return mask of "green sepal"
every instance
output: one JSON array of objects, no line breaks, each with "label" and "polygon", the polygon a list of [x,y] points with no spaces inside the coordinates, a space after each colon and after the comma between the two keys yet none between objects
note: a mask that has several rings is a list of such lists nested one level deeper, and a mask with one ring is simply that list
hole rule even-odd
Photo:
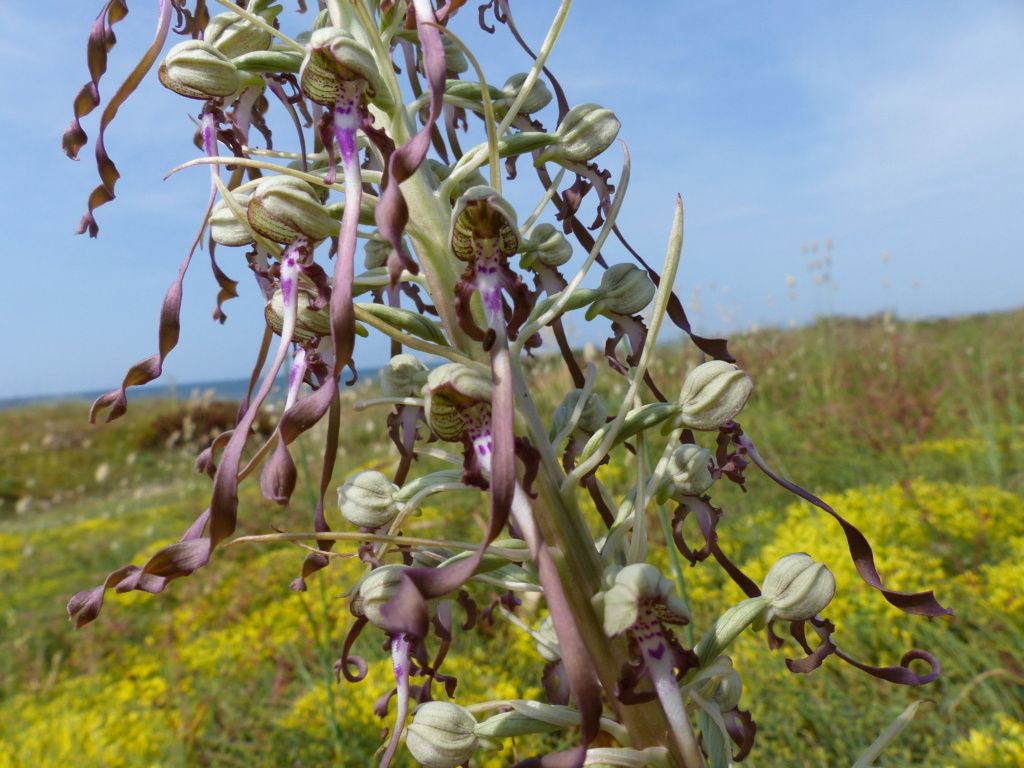
[{"label": "green sepal", "polygon": [[282,51],[268,50],[249,52],[236,57],[231,60],[238,70],[254,73],[290,73],[295,74],[300,71],[303,55],[294,51]]},{"label": "green sepal", "polygon": [[422,315],[405,309],[370,303],[358,303],[356,306],[378,319],[421,339],[446,347],[450,346],[441,329],[434,323]]},{"label": "green sepal", "polygon": [[[641,432],[662,423],[678,414],[680,410],[679,403],[652,403],[633,410],[628,413],[616,435],[613,443],[609,446],[609,450]],[[587,443],[579,459],[580,463],[585,461],[596,452],[610,429],[610,425],[596,432]]]}]

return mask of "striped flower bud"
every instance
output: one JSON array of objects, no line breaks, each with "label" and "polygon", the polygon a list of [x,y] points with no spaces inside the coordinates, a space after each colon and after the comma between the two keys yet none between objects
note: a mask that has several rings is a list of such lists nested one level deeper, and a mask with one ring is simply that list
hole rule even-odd
[{"label": "striped flower bud", "polygon": [[[301,287],[298,290],[297,316],[293,338],[294,342],[303,343],[315,338],[325,338],[331,335],[330,312],[329,305],[317,309],[313,309],[317,296],[316,291]],[[280,285],[275,285],[273,292],[265,307],[265,320],[273,332],[280,336],[283,330],[285,306]]]},{"label": "striped flower bud", "polygon": [[168,53],[158,69],[158,78],[165,87],[185,97],[204,100],[229,96],[235,93],[240,83],[239,73],[228,57],[208,43],[198,40],[188,40],[175,45]]},{"label": "striped flower bud", "polygon": [[762,596],[771,600],[765,622],[774,618],[790,621],[807,620],[815,617],[825,608],[835,595],[836,587],[835,578],[825,565],[815,562],[807,553],[795,553],[783,557],[772,566],[765,578],[762,587]]},{"label": "striped flower bud", "polygon": [[716,360],[699,365],[687,376],[680,394],[680,422],[688,428],[698,430],[715,430],[738,415],[750,397],[753,385],[751,378],[734,364]]},{"label": "striped flower bud", "polygon": [[468,710],[450,701],[430,701],[422,704],[415,711],[412,722],[406,727],[406,745],[413,757],[425,768],[456,768],[469,760],[479,747],[479,741],[476,735],[476,720]]},{"label": "striped flower bud", "polygon": [[[251,231],[239,218],[222,198],[214,205],[209,219],[210,233],[213,240],[219,244],[227,246],[245,246],[254,242],[254,237]],[[247,208],[250,197],[244,194],[233,193],[233,198],[238,207],[244,212]]]},{"label": "striped flower bud", "polygon": [[410,354],[401,354],[393,357],[381,370],[381,380],[382,392],[385,397],[394,398],[414,397],[418,395],[427,378],[427,367],[417,358]]},{"label": "striped flower bud", "polygon": [[401,511],[393,496],[400,489],[379,471],[368,470],[352,474],[338,490],[338,503],[342,515],[349,524],[373,530],[390,524]]},{"label": "striped flower bud", "polygon": [[[358,602],[353,606],[356,613],[361,613],[370,623],[379,628],[387,631],[389,625],[381,613],[383,606],[397,594],[400,585],[403,571],[409,566],[399,564],[392,564],[383,566],[372,570],[361,583]],[[436,610],[438,600],[432,600],[427,603],[429,612],[433,614]]]},{"label": "striped flower bud", "polygon": [[521,265],[525,268],[529,268],[536,262],[552,267],[560,266],[571,259],[573,251],[571,244],[561,231],[549,223],[541,223],[534,227],[523,240],[521,246]]},{"label": "striped flower bud", "polygon": [[712,455],[711,451],[693,444],[685,444],[677,446],[670,455],[665,475],[665,484],[658,496],[659,503],[663,503],[669,499],[685,496],[698,496],[708,490],[714,482],[709,466]]},{"label": "striped flower bud", "polygon": [[[204,32],[203,39],[230,59],[247,53],[269,50],[273,40],[270,32],[233,12],[219,14],[210,19]],[[271,24],[283,8],[278,5],[268,7],[268,0],[258,0],[250,5],[249,10],[255,13]]]},{"label": "striped flower bud", "polygon": [[391,243],[382,239],[371,239],[366,241],[364,248],[364,267],[368,270],[374,269],[386,266],[388,257],[390,256],[392,249]]},{"label": "striped flower bud", "polygon": [[[532,87],[529,94],[519,108],[518,114],[528,115],[541,110],[551,102],[552,94],[542,79],[537,79]],[[527,77],[527,73],[519,73],[511,76],[502,87],[501,91],[504,96],[496,105],[500,111],[505,112],[512,103],[518,96]]]},{"label": "striped flower bud", "polygon": [[604,311],[622,315],[633,315],[644,309],[652,300],[656,292],[656,287],[646,271],[628,263],[614,264],[604,271],[598,291],[602,296],[587,310],[586,317],[589,321]]},{"label": "striped flower bud", "polygon": [[582,104],[570,110],[559,124],[556,130],[558,141],[542,151],[534,165],[539,165],[546,161],[580,163],[588,162],[596,157],[609,147],[616,137],[621,124],[611,111],[594,104]]},{"label": "striped flower bud", "polygon": [[467,190],[456,202],[451,222],[450,237],[451,248],[456,257],[463,261],[507,257],[515,253],[521,245],[515,210],[491,187],[479,186]]},{"label": "striped flower bud", "polygon": [[271,241],[289,245],[302,235],[312,242],[319,242],[331,235],[338,233],[339,225],[324,208],[312,186],[302,180],[283,175],[275,175],[262,179],[251,196],[247,209],[248,220],[254,231]]},{"label": "striped flower bud", "polygon": [[[598,394],[591,393],[586,400],[577,423],[577,428],[591,434],[606,425],[607,411]],[[574,389],[565,396],[562,402],[552,415],[551,438],[557,436],[568,422],[578,405],[583,390]]]}]

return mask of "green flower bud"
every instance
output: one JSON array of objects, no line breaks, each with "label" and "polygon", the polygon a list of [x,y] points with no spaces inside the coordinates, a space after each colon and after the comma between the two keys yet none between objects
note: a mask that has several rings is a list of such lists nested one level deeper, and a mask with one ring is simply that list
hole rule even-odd
[{"label": "green flower bud", "polygon": [[228,57],[208,43],[197,40],[188,40],[175,45],[168,53],[158,69],[158,78],[165,87],[185,97],[204,100],[229,96],[237,92],[240,82],[239,73]]},{"label": "green flower bud", "polygon": [[594,104],[582,104],[570,110],[559,124],[555,132],[559,141],[543,151],[535,162],[535,166],[547,161],[579,163],[585,163],[596,157],[609,147],[616,137],[621,124],[611,111]]},{"label": "green flower bud", "polygon": [[[316,291],[300,287],[298,293],[297,315],[293,341],[300,343],[306,342],[314,338],[324,338],[331,335],[330,313],[329,305],[313,310],[313,304],[317,298]],[[284,300],[280,286],[276,285],[265,307],[265,320],[275,334],[281,335],[284,322]]]},{"label": "green flower bud", "polygon": [[[520,107],[518,114],[528,115],[541,110],[551,102],[552,94],[542,79],[537,79],[532,87],[529,94]],[[518,96],[527,77],[527,73],[519,73],[511,76],[501,88],[503,97],[495,106],[504,114]]]},{"label": "green flower bud", "polygon": [[[230,59],[247,53],[269,50],[273,41],[272,36],[269,32],[237,14],[232,12],[228,12],[217,15],[210,19],[204,32],[204,40]],[[261,2],[257,4],[264,7],[261,11],[256,11],[254,7],[249,9],[271,24],[282,10],[281,6],[266,7],[267,3]]]},{"label": "green flower bud", "polygon": [[413,757],[426,768],[456,768],[469,760],[479,747],[479,742],[475,732],[476,720],[468,710],[452,702],[444,701],[429,701],[416,708],[412,722],[406,727],[406,745]]},{"label": "green flower bud", "polygon": [[464,411],[478,404],[491,402],[492,388],[490,377],[483,373],[457,363],[447,363],[429,372],[426,387],[426,420],[433,430],[441,439],[454,442],[461,440],[466,428]]},{"label": "green flower bud", "polygon": [[543,223],[534,227],[523,240],[521,246],[521,265],[525,268],[531,267],[535,261],[551,267],[557,267],[569,261],[573,252],[572,246],[563,233],[551,224]]},{"label": "green flower bud", "polygon": [[663,577],[655,566],[643,562],[623,567],[615,573],[613,586],[603,594],[603,623],[607,637],[614,637],[630,629],[637,623],[642,605],[652,605],[659,620],[666,623],[685,624],[689,619],[688,608],[677,595],[674,583]]},{"label": "green flower bud", "polygon": [[386,266],[387,260],[391,253],[392,249],[391,243],[386,240],[371,239],[366,241],[364,248],[365,257],[364,262],[365,269],[370,270]]},{"label": "green flower bud", "polygon": [[333,107],[341,100],[354,100],[364,95],[375,102],[381,109],[390,110],[392,102],[380,76],[372,54],[346,31],[336,27],[327,27],[313,31],[300,72],[300,82],[303,93],[313,101],[324,106]]},{"label": "green flower bud", "polygon": [[470,189],[457,199],[451,221],[450,242],[454,255],[462,261],[470,261],[475,258],[492,258],[512,255],[519,249],[520,239],[515,210],[493,188],[479,185]]},{"label": "green flower bud", "polygon": [[443,46],[446,65],[446,72],[449,77],[468,71],[469,65],[467,58],[461,48],[447,35],[442,35]]},{"label": "green flower bud", "polygon": [[[591,393],[586,400],[577,423],[577,428],[591,434],[606,425],[607,412],[598,394]],[[557,437],[571,417],[579,402],[583,390],[575,389],[567,394],[552,416],[551,438]]]},{"label": "green flower bud", "polygon": [[360,527],[375,529],[388,525],[401,511],[393,496],[400,489],[379,471],[368,470],[352,474],[338,490],[338,503],[342,515],[350,524]]},{"label": "green flower bud", "polygon": [[[371,571],[361,583],[358,601],[354,607],[356,614],[360,613],[365,616],[370,623],[379,628],[387,630],[387,625],[380,611],[386,603],[397,594],[401,581],[402,573],[408,566],[400,564],[382,566]],[[431,600],[427,602],[428,610],[432,615],[436,609],[438,600]]]},{"label": "green flower bud", "polygon": [[665,485],[658,495],[659,503],[663,503],[669,499],[684,496],[698,496],[708,490],[714,481],[709,468],[709,462],[712,456],[711,451],[693,444],[684,444],[675,448],[669,458],[665,478]]},{"label": "green flower bud", "polygon": [[[222,198],[214,205],[209,219],[210,233],[213,240],[219,244],[227,246],[244,246],[255,242],[251,230],[243,224]],[[234,200],[242,211],[246,210],[250,197],[244,194],[233,193]]]},{"label": "green flower bud", "polygon": [[733,668],[728,675],[720,679],[716,690],[713,696],[713,700],[717,703],[721,711],[726,711],[731,710],[737,707],[741,699],[743,688],[742,680],[738,672]]},{"label": "green flower bud", "polygon": [[589,321],[604,311],[622,315],[632,315],[638,313],[650,303],[656,292],[656,287],[646,271],[628,263],[614,264],[606,270],[602,276],[599,290],[601,297],[587,310],[586,317]]},{"label": "green flower bud", "polygon": [[545,661],[553,663],[561,659],[559,643],[552,618],[548,615],[541,622],[538,628],[537,633],[540,641],[536,642],[536,647],[538,652]]},{"label": "green flower bud", "polygon": [[383,396],[388,397],[398,398],[413,397],[418,395],[427,378],[427,368],[421,361],[411,354],[401,354],[393,357],[381,371],[381,381]]},{"label": "green flower bud", "polygon": [[699,365],[687,376],[680,394],[681,411],[679,419],[687,428],[699,430],[714,430],[731,420],[741,411],[751,394],[753,385],[751,378],[734,364],[716,360]]},{"label": "green flower bud", "polygon": [[765,622],[775,618],[790,621],[811,619],[819,614],[833,598],[836,590],[835,576],[822,564],[814,562],[807,553],[794,553],[781,558],[769,571],[762,584],[762,596],[771,600]]},{"label": "green flower bud", "polygon": [[248,219],[253,230],[262,236],[277,243],[290,244],[302,235],[315,244],[340,230],[338,224],[324,208],[312,186],[302,180],[283,175],[275,175],[262,179],[251,196],[247,210]]}]

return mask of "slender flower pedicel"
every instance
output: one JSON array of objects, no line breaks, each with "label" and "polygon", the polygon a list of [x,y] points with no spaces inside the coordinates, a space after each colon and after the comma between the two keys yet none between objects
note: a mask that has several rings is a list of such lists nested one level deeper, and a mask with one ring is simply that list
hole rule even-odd
[{"label": "slender flower pedicel", "polygon": [[[772,470],[738,421],[754,385],[724,342],[696,335],[673,288],[682,258],[683,207],[677,198],[662,271],[650,266],[650,238],[634,249],[617,226],[631,172],[617,117],[607,105],[574,104],[547,65],[572,3],[562,0],[543,41],[524,40],[508,0],[489,0],[473,13],[457,0],[321,0],[298,18],[273,0],[218,1],[225,9],[211,18],[203,2],[160,0],[154,42],[104,110],[96,142],[99,183],[78,229],[97,235],[96,210],[113,200],[118,172],[103,146],[104,132],[125,100],[151,70],[196,122],[203,155],[173,172],[210,171],[210,195],[195,206],[200,232],[163,301],[157,353],[129,368],[121,387],[97,399],[91,415],[125,416],[129,389],[155,379],[178,342],[183,276],[204,237],[218,285],[216,319],[240,284],[264,298],[262,317],[231,319],[259,324],[264,334],[237,423],[202,451],[196,465],[211,478],[208,507],[177,541],[71,598],[67,610],[78,628],[98,618],[107,590],[158,592],[205,566],[247,513],[238,488],[258,469],[262,495],[309,517],[307,529],[243,538],[247,541],[299,541],[309,549],[290,587],[300,592],[339,556],[357,557],[365,570],[344,594],[353,620],[337,632],[339,684],[379,686],[389,691],[374,710],[390,724],[377,763],[387,767],[403,749],[426,768],[473,765],[477,752],[516,738],[522,766],[725,767],[751,753],[757,729],[752,717],[771,694],[744,688],[727,648],[745,630],[764,631],[773,650],[785,628],[805,656],[785,661],[791,671],[807,674],[832,655],[888,682],[919,687],[939,676],[938,659],[914,648],[896,666],[870,667],[839,650],[826,611],[837,586],[829,569],[799,551],[782,559],[759,586],[730,559],[731,544],[716,526],[726,512],[713,501],[726,481],[754,491],[749,465],[838,521],[864,583],[906,613],[932,618],[952,613],[927,592],[903,594],[882,583],[868,540],[829,505]],[[544,687],[543,696],[470,701],[445,663],[449,650],[471,646],[476,625],[500,623],[504,632],[526,632],[539,645],[534,679],[511,681],[524,691]],[[693,624],[684,584],[670,581],[650,561],[666,546],[701,569],[720,566],[748,597],[736,605],[702,606],[721,618],[707,627]],[[88,141],[81,122],[100,104],[99,83],[116,48],[112,27],[128,8],[117,0],[103,9],[88,40],[91,78],[76,100],[63,148],[73,159]],[[359,412],[376,417],[394,452],[369,469],[358,456],[335,477],[342,429]],[[526,71],[492,80],[459,34],[475,18],[484,31],[523,50]],[[655,346],[666,321],[684,331],[702,361],[680,382],[658,382]],[[379,389],[354,405],[338,393],[356,382],[367,328],[384,335],[390,354]],[[468,527],[455,504],[442,503],[444,519],[427,512],[423,501],[455,492],[473,495],[475,518],[487,521],[472,541],[453,540],[447,529]],[[305,496],[290,446],[319,423],[320,476]],[[274,435],[254,446],[250,431],[283,365],[291,363]],[[601,330],[607,366],[584,363],[569,341],[568,322]],[[374,681],[353,646],[361,632],[372,633],[392,673]],[[563,392],[545,392],[549,378],[529,375],[528,359],[556,355],[565,372]],[[630,257],[614,264],[608,242],[614,235]],[[700,543],[687,542],[686,518],[697,521]],[[532,188],[537,196],[531,207],[513,207]],[[184,40],[169,44],[172,15]],[[251,271],[250,280],[236,283],[227,272]],[[614,481],[628,473],[630,490]]]}]

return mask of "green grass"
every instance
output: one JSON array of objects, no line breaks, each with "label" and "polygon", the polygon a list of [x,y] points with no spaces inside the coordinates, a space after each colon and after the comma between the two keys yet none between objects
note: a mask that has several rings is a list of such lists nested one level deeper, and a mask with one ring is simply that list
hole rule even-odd
[{"label": "green grass", "polygon": [[[368,765],[384,724],[369,709],[390,686],[380,637],[366,634],[357,648],[378,675],[356,685],[333,683],[333,670],[350,618],[340,595],[360,566],[347,560],[311,579],[309,593],[289,592],[304,553],[296,547],[239,545],[220,551],[204,571],[171,584],[162,595],[108,595],[102,616],[83,632],[73,633],[63,611],[71,593],[98,585],[109,571],[177,538],[205,506],[208,481],[191,467],[207,430],[193,404],[144,402],[113,425],[88,426],[82,402],[0,411],[0,766],[245,766]],[[946,671],[940,682],[917,691],[887,686],[833,659],[809,677],[784,672],[785,649],[769,654],[761,635],[746,637],[733,653],[747,686],[742,705],[762,724],[752,766],[848,765],[912,698],[937,699],[880,758],[878,765],[1014,765],[1024,737],[1014,726],[1024,715],[1024,609],[1012,596],[1024,590],[1024,537],[1017,531],[1024,488],[1024,312],[922,322],[828,319],[795,331],[765,331],[733,338],[730,346],[757,385],[741,422],[774,469],[832,501],[871,532],[884,576],[906,590],[934,587],[958,617],[930,622],[890,613],[875,591],[854,587],[837,609],[840,645],[874,663],[894,664],[911,643],[939,654]],[[726,513],[719,530],[727,553],[759,577],[771,552],[820,549],[838,575],[845,565],[839,528],[752,470],[747,493],[721,482],[711,492]],[[444,668],[460,672],[459,699],[469,703],[491,697],[490,688],[538,695],[540,666],[530,642],[501,623],[485,635],[461,634]],[[238,533],[309,529],[318,464],[315,429],[294,450],[302,485],[290,510],[265,502],[252,482],[243,493]],[[335,487],[352,471],[389,455],[381,410],[347,414]],[[739,594],[704,565],[688,571],[697,635]],[[443,521],[430,512],[414,521],[417,535],[476,536],[474,514],[461,503],[445,504]],[[541,357],[531,371],[544,413],[553,409],[568,386],[563,367]],[[680,382],[696,355],[667,346],[660,351],[655,380]],[[494,760],[481,751],[478,764],[489,768],[514,762],[508,745]],[[602,390],[610,400],[623,386],[602,370]],[[875,516],[907,525],[884,526]]]}]

